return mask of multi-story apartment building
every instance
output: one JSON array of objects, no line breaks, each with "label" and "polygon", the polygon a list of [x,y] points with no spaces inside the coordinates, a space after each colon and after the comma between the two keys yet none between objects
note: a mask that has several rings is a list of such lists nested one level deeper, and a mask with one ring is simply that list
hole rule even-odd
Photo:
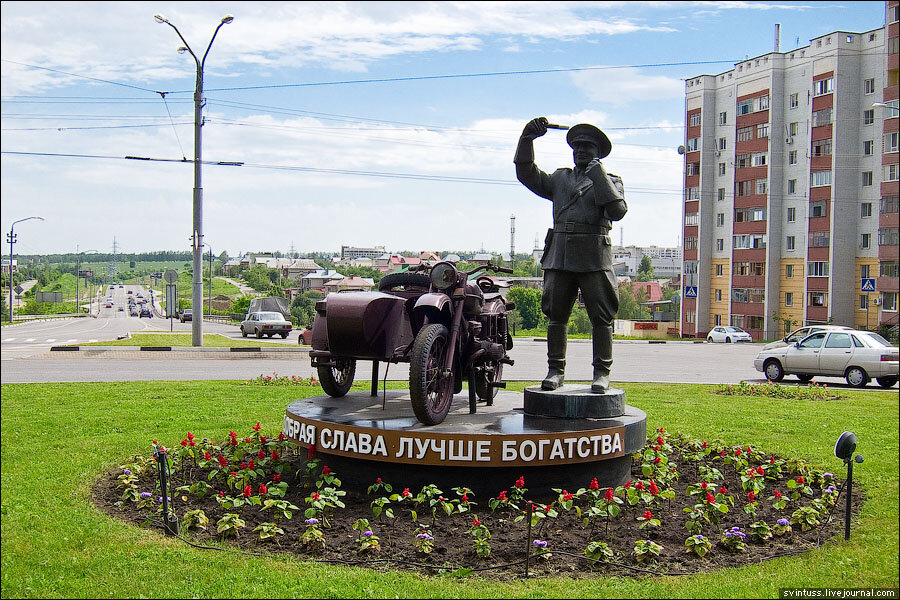
[{"label": "multi-story apartment building", "polygon": [[898,322],[898,130],[898,0],[887,1],[885,26],[863,33],[837,31],[812,40],[808,46],[785,52],[776,51],[738,63],[732,70],[716,75],[702,75],[686,80],[686,124],[683,217],[683,262],[684,296],[681,321],[682,336],[703,337],[713,326],[732,324],[748,330],[756,340],[778,337],[788,327],[811,323],[831,323],[868,328]]}]

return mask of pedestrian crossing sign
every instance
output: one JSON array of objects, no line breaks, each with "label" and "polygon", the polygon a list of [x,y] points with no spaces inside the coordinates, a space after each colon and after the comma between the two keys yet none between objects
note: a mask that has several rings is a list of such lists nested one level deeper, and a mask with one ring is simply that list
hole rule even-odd
[{"label": "pedestrian crossing sign", "polygon": [[876,292],[875,285],[875,278],[861,278],[861,292]]}]

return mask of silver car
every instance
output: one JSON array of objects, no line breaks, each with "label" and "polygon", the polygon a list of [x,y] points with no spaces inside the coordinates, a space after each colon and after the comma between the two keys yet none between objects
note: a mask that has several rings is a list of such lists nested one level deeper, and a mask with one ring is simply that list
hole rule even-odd
[{"label": "silver car", "polygon": [[261,311],[248,314],[246,319],[242,322],[240,327],[242,336],[246,337],[251,334],[255,334],[259,338],[267,336],[281,335],[282,338],[287,338],[292,328],[291,324],[281,313],[272,311]]},{"label": "silver car", "polygon": [[761,351],[754,361],[755,368],[764,374],[769,381],[778,382],[787,374],[794,374],[801,382],[808,382],[815,376],[844,377],[849,385],[864,388],[873,377],[884,388],[895,386],[900,376],[900,350],[877,333],[849,329],[845,330],[818,331],[791,345]]},{"label": "silver car", "polygon": [[809,335],[818,331],[843,330],[848,330],[853,329],[850,327],[835,325],[810,325],[798,329],[792,332],[780,340],[774,341],[767,344],[762,349],[767,350],[774,348],[787,346],[802,340]]},{"label": "silver car", "polygon": [[743,342],[753,342],[752,338],[750,334],[739,327],[731,326],[716,326],[707,334],[707,342],[713,343],[716,342],[732,343]]}]

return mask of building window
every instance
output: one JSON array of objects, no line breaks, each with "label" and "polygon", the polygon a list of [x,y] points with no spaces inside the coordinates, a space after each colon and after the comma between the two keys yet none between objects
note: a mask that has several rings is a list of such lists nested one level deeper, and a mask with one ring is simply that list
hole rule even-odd
[{"label": "building window", "polygon": [[797,180],[795,179],[792,179],[788,180],[788,189],[787,187],[788,194],[795,194],[796,192],[796,186]]},{"label": "building window", "polygon": [[869,278],[870,276],[870,265],[866,264],[862,264],[864,265],[860,265],[860,278]]},{"label": "building window", "polygon": [[827,294],[824,292],[809,292],[809,306],[822,307],[827,306]]},{"label": "building window", "polygon": [[890,23],[897,22],[900,18],[900,5],[894,5],[888,7],[887,12],[887,22]]},{"label": "building window", "polygon": [[830,237],[829,232],[810,232],[809,247],[828,247],[830,244]]},{"label": "building window", "polygon": [[752,157],[753,159],[753,166],[763,166],[767,165],[767,153],[753,153]]},{"label": "building window", "polygon": [[722,301],[722,290],[720,289],[716,289],[715,292],[715,301],[720,302]]},{"label": "building window", "polygon": [[826,156],[832,154],[832,141],[830,138],[823,140],[817,141],[812,143],[812,156]]},{"label": "building window", "polygon": [[[884,117],[886,119],[892,118],[900,116],[900,100],[895,99],[895,100],[886,101],[885,103],[886,105]],[[900,38],[892,38],[896,40]]]},{"label": "building window", "polygon": [[894,163],[896,164],[883,165],[883,182],[894,181],[900,180],[900,163]]},{"label": "building window", "polygon": [[834,81],[833,78],[828,78],[826,79],[822,79],[814,82],[814,96],[817,96],[833,92],[833,85]]},{"label": "building window", "polygon": [[726,173],[726,163],[722,162],[718,163],[718,174],[723,177]]},{"label": "building window", "polygon": [[739,142],[749,141],[753,139],[753,127],[744,127],[746,128],[741,128],[736,131],[736,141]]},{"label": "building window", "polygon": [[718,150],[723,151],[721,150],[726,150],[727,141],[726,138],[722,137],[723,138],[718,138]]},{"label": "building window", "polygon": [[897,260],[891,261],[880,261],[879,270],[879,277],[898,277],[900,274],[900,262],[896,261]]},{"label": "building window", "polygon": [[718,188],[717,193],[717,200],[720,201],[724,201],[725,197],[725,192],[726,192],[725,188]]},{"label": "building window", "polygon": [[815,127],[828,125],[832,123],[832,108],[828,108],[813,112],[812,126]]},{"label": "building window", "polygon": [[692,151],[696,151],[700,149],[700,138],[698,137],[696,138],[691,138],[687,140],[686,151],[690,152]]},{"label": "building window", "polygon": [[875,90],[875,78],[869,78],[864,81],[864,93],[867,95],[874,94]]},{"label": "building window", "polygon": [[882,292],[881,296],[882,310],[887,311],[897,311],[897,298],[898,294],[895,292]]},{"label": "building window", "polygon": [[867,311],[868,309],[868,294],[863,294],[859,295],[859,310]]},{"label": "building window", "polygon": [[763,195],[767,193],[767,179],[756,179],[756,194]]},{"label": "building window", "polygon": [[891,153],[898,152],[898,142],[900,142],[900,133],[896,132],[891,132],[893,133],[888,133],[883,136],[883,152],[887,153]]},{"label": "building window", "polygon": [[793,293],[791,292],[786,292],[784,298],[784,305],[787,307],[793,306]]},{"label": "building window", "polygon": [[724,250],[724,239],[720,238],[716,238],[716,250],[720,252]]},{"label": "building window", "polygon": [[787,264],[785,267],[785,277],[788,278],[793,278],[794,270],[794,265],[792,264]]},{"label": "building window", "polygon": [[900,196],[886,196],[880,199],[880,213],[884,214],[897,213],[900,211]]},{"label": "building window", "polygon": [[813,261],[808,263],[807,276],[812,277],[825,277],[829,276],[829,263],[822,261]]},{"label": "building window", "polygon": [[691,114],[689,120],[689,126],[697,126],[701,125],[701,113],[697,113]]},{"label": "building window", "polygon": [[727,123],[727,112],[720,112],[719,115],[719,125],[726,125]]},{"label": "building window", "polygon": [[822,186],[827,186],[831,185],[831,171],[829,170],[827,171],[819,171],[811,173],[810,182],[811,187]]},{"label": "building window", "polygon": [[861,173],[862,177],[862,187],[873,186],[873,171],[865,171]]},{"label": "building window", "polygon": [[900,51],[900,37],[889,37],[887,44],[887,50],[888,54],[898,54],[898,51]]},{"label": "building window", "polygon": [[863,202],[860,206],[860,218],[867,218],[872,217],[872,209],[873,207],[871,202]]},{"label": "building window", "polygon": [[694,323],[695,321],[696,315],[695,311],[685,311],[685,322],[688,323]]},{"label": "building window", "polygon": [[868,233],[861,234],[860,249],[869,249],[871,246],[871,235],[872,234]]},{"label": "building window", "polygon": [[743,328],[744,326],[744,315],[731,315],[730,322],[731,326]]},{"label": "building window", "polygon": [[700,188],[695,186],[694,187],[690,187],[686,189],[686,201],[696,200],[700,200]]},{"label": "building window", "polygon": [[789,164],[793,165],[798,163],[798,151],[794,150],[789,152]]},{"label": "building window", "polygon": [[761,249],[766,248],[766,239],[768,237],[764,234],[746,234],[744,235],[737,235],[733,236],[733,248],[737,250],[744,249]]},{"label": "building window", "polygon": [[721,264],[716,264],[715,267],[715,273],[716,277],[722,277],[723,275],[723,265]]},{"label": "building window", "polygon": [[694,163],[687,163],[687,175],[700,175],[700,162]]},{"label": "building window", "polygon": [[742,181],[736,182],[735,187],[735,194],[737,197],[751,195],[753,192],[753,180],[746,181]]},{"label": "building window", "polygon": [[788,223],[792,223],[796,221],[796,208],[794,207],[789,207],[787,210],[787,221]]},{"label": "building window", "polygon": [[865,140],[863,143],[863,155],[870,156],[874,154],[874,140]]},{"label": "building window", "polygon": [[752,154],[741,154],[736,156],[736,163],[735,161],[736,168],[744,168],[752,166]]},{"label": "building window", "polygon": [[821,200],[819,201],[815,201],[810,203],[810,217],[822,217],[826,216],[826,201]]},{"label": "building window", "polygon": [[693,212],[695,213],[687,213],[685,216],[685,226],[695,226],[699,224],[699,213]]},{"label": "building window", "polygon": [[769,138],[769,125],[770,124],[766,123],[761,124],[757,125],[756,136],[758,138]]},{"label": "building window", "polygon": [[698,243],[698,237],[684,237],[684,246],[685,250],[696,250]]},{"label": "building window", "polygon": [[789,99],[790,103],[790,108],[797,108],[799,105],[799,97],[798,93],[795,93],[790,95]]},{"label": "building window", "polygon": [[748,114],[753,112],[753,99],[742,101],[737,103],[736,109],[737,115],[741,115]]},{"label": "building window", "polygon": [[798,122],[791,122],[789,125],[789,135],[792,136],[796,136],[798,133]]},{"label": "building window", "polygon": [[765,276],[765,263],[759,262],[734,262],[732,270],[732,274],[740,276]]},{"label": "building window", "polygon": [[719,226],[724,226],[725,222],[725,214],[723,213],[717,213],[716,218],[716,225]]},{"label": "building window", "polygon": [[789,251],[794,251],[795,249],[795,236],[787,236],[786,239],[786,249]]},{"label": "building window", "polygon": [[888,227],[886,228],[880,228],[878,234],[878,242],[879,246],[895,246],[900,244],[900,235],[898,235],[898,227]]},{"label": "building window", "polygon": [[863,112],[863,125],[870,125],[874,123],[874,109],[870,109]]},{"label": "building window", "polygon": [[767,110],[769,107],[769,97],[770,96],[767,95],[759,97],[758,109],[761,110]]}]

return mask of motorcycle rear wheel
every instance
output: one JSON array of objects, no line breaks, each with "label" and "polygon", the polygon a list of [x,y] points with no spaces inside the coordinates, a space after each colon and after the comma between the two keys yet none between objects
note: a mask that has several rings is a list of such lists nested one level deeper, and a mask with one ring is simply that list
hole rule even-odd
[{"label": "motorcycle rear wheel", "polygon": [[498,361],[494,363],[488,363],[484,366],[484,370],[480,371],[475,381],[475,388],[477,397],[482,400],[489,401],[496,397],[500,388],[490,385],[494,382],[498,382],[502,380],[502,371],[503,365]]},{"label": "motorcycle rear wheel", "polygon": [[347,394],[351,387],[355,376],[356,359],[335,359],[336,367],[320,366],[316,367],[322,389],[329,395],[336,398],[341,397]]},{"label": "motorcycle rear wheel", "polygon": [[414,412],[418,420],[425,425],[435,425],[443,422],[449,410],[453,395],[453,376],[443,376],[442,370],[449,347],[449,332],[443,324],[429,324],[421,329],[415,340],[411,356],[410,371],[410,397]]}]

